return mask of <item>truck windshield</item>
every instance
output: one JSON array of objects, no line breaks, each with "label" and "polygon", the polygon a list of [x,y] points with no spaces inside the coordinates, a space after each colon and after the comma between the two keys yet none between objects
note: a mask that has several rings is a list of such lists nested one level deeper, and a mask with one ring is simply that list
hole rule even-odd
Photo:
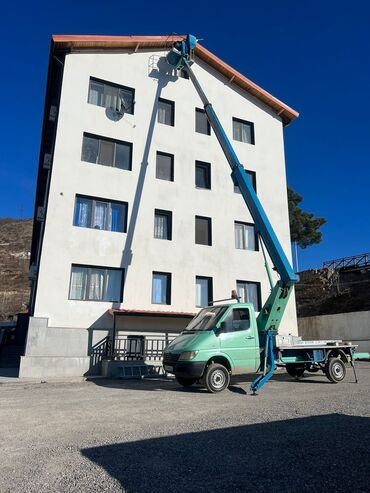
[{"label": "truck windshield", "polygon": [[216,324],[220,317],[225,311],[228,308],[224,306],[220,306],[216,307],[211,307],[202,309],[190,322],[184,331],[204,331],[212,329]]}]

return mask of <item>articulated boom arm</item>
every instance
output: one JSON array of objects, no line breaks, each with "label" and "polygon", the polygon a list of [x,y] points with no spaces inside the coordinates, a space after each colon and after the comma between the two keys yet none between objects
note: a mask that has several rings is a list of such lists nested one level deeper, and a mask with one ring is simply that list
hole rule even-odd
[{"label": "articulated boom arm", "polygon": [[172,65],[183,68],[187,71],[203,104],[209,122],[220,144],[232,171],[231,176],[234,183],[239,186],[240,191],[254,221],[256,233],[261,237],[276,269],[280,276],[280,280],[272,290],[257,319],[258,326],[260,331],[271,330],[277,330],[294,283],[298,281],[298,276],[294,273],[265,212],[255,192],[246,172],[240,163],[230,142],[210,102],[209,102],[191,67],[192,61],[192,51],[196,45],[196,37],[189,35],[184,41],[175,43],[174,47],[167,57],[167,61]]}]

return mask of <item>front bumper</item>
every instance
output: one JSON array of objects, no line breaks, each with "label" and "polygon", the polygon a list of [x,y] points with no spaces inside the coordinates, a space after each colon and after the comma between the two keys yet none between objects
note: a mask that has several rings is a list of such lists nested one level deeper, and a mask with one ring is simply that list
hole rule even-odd
[{"label": "front bumper", "polygon": [[175,376],[186,378],[201,378],[204,372],[206,366],[206,362],[179,361],[173,365],[169,365],[164,362],[164,369],[169,373],[175,374]]}]

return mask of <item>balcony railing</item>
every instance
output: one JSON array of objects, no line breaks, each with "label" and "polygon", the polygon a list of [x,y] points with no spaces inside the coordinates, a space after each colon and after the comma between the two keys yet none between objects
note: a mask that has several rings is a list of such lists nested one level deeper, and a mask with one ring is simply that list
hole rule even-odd
[{"label": "balcony railing", "polygon": [[128,361],[160,361],[162,358],[164,349],[176,336],[176,334],[166,334],[155,336],[129,335],[121,335],[117,334],[113,345],[108,345],[111,351],[110,357],[115,360]]},{"label": "balcony railing", "polygon": [[365,268],[370,268],[370,253],[365,253],[359,255],[347,257],[342,258],[324,262],[322,267],[327,268],[344,269],[353,270]]}]

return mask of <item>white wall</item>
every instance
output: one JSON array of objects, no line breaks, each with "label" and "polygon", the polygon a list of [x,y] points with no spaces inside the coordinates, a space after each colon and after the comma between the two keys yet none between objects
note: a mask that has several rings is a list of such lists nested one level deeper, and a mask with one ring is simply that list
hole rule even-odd
[{"label": "white wall", "polygon": [[[180,78],[162,88],[160,96],[175,101],[175,127],[155,123],[147,163],[142,162],[148,135],[148,128],[159,81],[148,76],[149,52],[130,53],[93,53],[69,54],[66,58],[50,192],[34,316],[48,318],[50,327],[106,327],[111,321],[104,315],[111,303],[68,300],[71,263],[120,267],[123,263],[122,256],[127,234],[74,227],[72,223],[76,193],[129,202],[128,224],[130,220],[141,166],[147,167],[132,246],[132,260],[128,266],[122,308],[131,309],[166,310],[195,312],[195,275],[212,276],[214,299],[227,297],[238,279],[262,282],[262,301],[267,297],[269,290],[261,252],[236,250],[234,243],[234,220],[253,222],[240,194],[234,194],[229,168],[214,134],[207,136],[195,132],[195,107],[202,107],[191,81]],[[232,141],[242,165],[257,173],[257,192],[289,258],[290,249],[282,123],[279,117],[248,94],[241,91],[202,63],[196,63],[193,68],[215,109],[228,135],[232,138],[232,116],[255,122],[255,146]],[[134,143],[132,171],[125,171],[80,161],[83,131]],[[135,88],[135,115],[125,115],[118,123],[107,119],[105,109],[87,103],[89,80],[91,76]],[[172,306],[151,305],[152,270],[172,272]],[[173,214],[173,241],[153,239],[153,217],[155,208],[171,210]],[[155,179],[155,157],[158,150],[175,154],[175,182],[169,182]],[[211,216],[213,246],[194,245],[194,215]],[[212,190],[199,190],[194,187],[195,159],[210,162],[212,167]],[[295,305],[292,299],[280,332],[296,333]]]},{"label": "white wall", "polygon": [[298,323],[299,335],[307,340],[312,339],[340,339],[352,341],[354,344],[358,344],[358,352],[370,352],[370,311],[364,311],[360,312],[355,312],[299,318]]}]

